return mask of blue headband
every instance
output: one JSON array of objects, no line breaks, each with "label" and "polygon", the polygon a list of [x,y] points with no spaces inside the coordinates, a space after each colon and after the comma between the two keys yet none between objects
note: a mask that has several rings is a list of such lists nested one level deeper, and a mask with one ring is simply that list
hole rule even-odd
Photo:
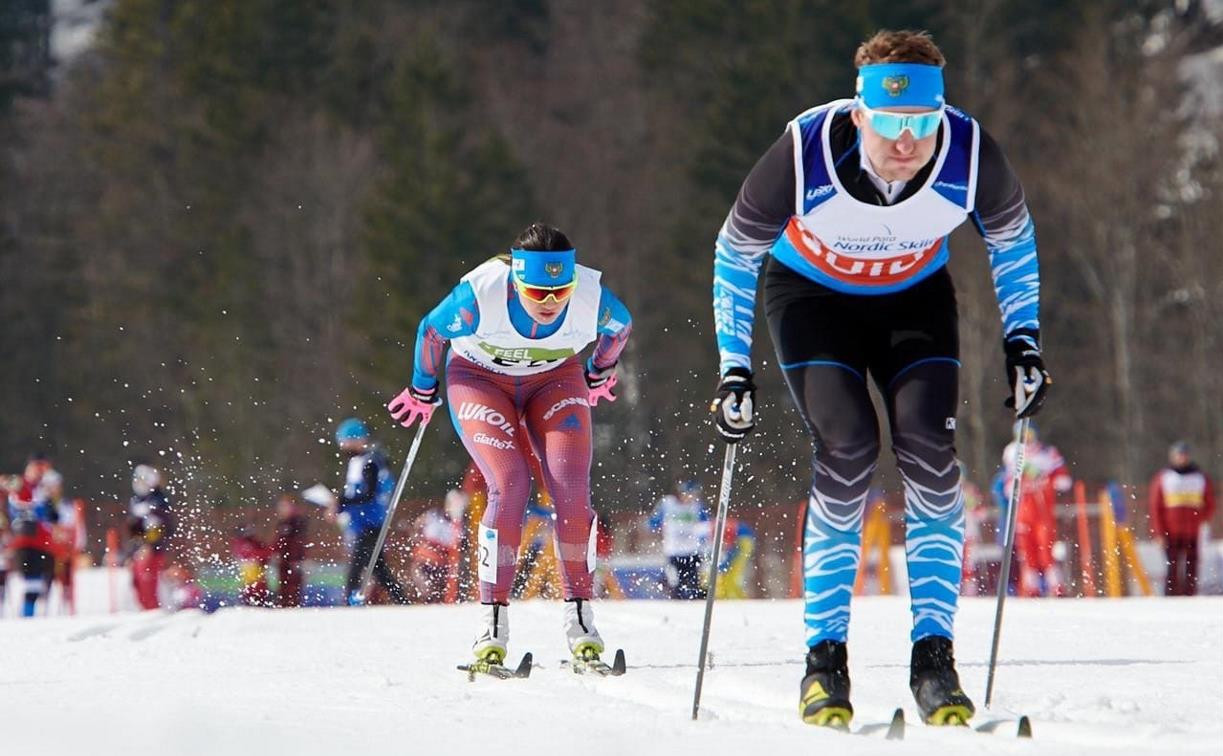
[{"label": "blue headband", "polygon": [[571,283],[576,279],[575,266],[576,249],[558,251],[546,251],[526,250],[514,248],[510,250],[512,271],[515,280],[526,285],[544,287],[563,286]]},{"label": "blue headband", "polygon": [[944,89],[942,69],[935,65],[907,63],[883,63],[862,66],[858,72],[856,91],[857,96],[868,108],[875,109],[905,106],[912,106],[936,109],[944,106]]}]

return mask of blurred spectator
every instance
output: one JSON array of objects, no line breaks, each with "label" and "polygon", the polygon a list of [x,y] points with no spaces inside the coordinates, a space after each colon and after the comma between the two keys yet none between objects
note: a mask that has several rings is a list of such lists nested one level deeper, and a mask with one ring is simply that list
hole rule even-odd
[{"label": "blurred spectator", "polygon": [[467,495],[458,490],[451,490],[446,496],[444,510],[430,508],[417,517],[415,525],[416,531],[412,553],[412,578],[418,595],[425,603],[438,603],[445,600],[449,583],[457,565],[459,549],[463,534],[464,516],[468,503]]},{"label": "blurred spectator", "polygon": [[33,617],[38,600],[47,594],[54,569],[52,526],[56,521],[58,513],[47,498],[44,479],[53,484],[58,476],[51,468],[45,456],[36,452],[29,459],[20,483],[8,497],[8,514],[12,535],[9,546],[14,561],[22,576],[23,588],[22,616]]},{"label": "blurred spectator", "polygon": [[236,529],[231,545],[231,551],[237,562],[241,586],[239,599],[242,605],[265,607],[272,606],[267,581],[267,570],[275,549],[259,540],[252,525],[246,525]]},{"label": "blurred spectator", "polygon": [[307,520],[301,511],[296,497],[290,493],[286,492],[281,494],[277,502],[277,524],[273,548],[278,560],[278,592],[276,604],[281,607],[297,607],[301,605],[306,547]]},{"label": "blurred spectator", "polygon": [[1169,465],[1158,472],[1152,480],[1149,489],[1150,519],[1152,531],[1166,551],[1167,576],[1165,582],[1165,595],[1195,595],[1197,587],[1198,537],[1201,525],[1209,522],[1214,512],[1213,482],[1192,460],[1190,447],[1187,442],[1179,441],[1170,446],[1168,457]]},{"label": "blurred spectator", "polygon": [[[1023,596],[1062,596],[1065,590],[1062,570],[1054,556],[1054,545],[1057,539],[1056,502],[1057,494],[1069,491],[1073,484],[1067,465],[1056,447],[1041,443],[1034,423],[1030,423],[1025,443],[1023,483],[1019,507],[1016,517],[1015,548],[1019,566],[1019,594]],[[1010,494],[1018,447],[1013,440],[1006,448],[1003,455],[1003,469],[1007,477],[1004,484],[1007,498]],[[999,522],[1005,522],[1006,512],[1004,508]]]},{"label": "blurred spectator", "polygon": [[[356,417],[342,421],[336,432],[336,442],[347,459],[344,488],[338,501],[329,508],[329,515],[344,529],[352,549],[345,585],[345,594],[348,604],[359,603],[363,572],[373,557],[380,530],[386,517],[395,479],[384,454],[372,443],[367,426]],[[372,575],[387,591],[393,602],[400,604],[408,603],[408,598],[390,570],[384,553],[378,553]]]},{"label": "blurred spectator", "polygon": [[666,495],[658,503],[648,521],[649,528],[656,532],[661,531],[663,539],[663,551],[667,561],[666,574],[674,599],[700,599],[705,597],[701,584],[700,568],[704,549],[710,532],[709,512],[702,498],[700,486],[694,480],[678,483],[675,495]]},{"label": "blurred spectator", "polygon": [[132,480],[133,495],[129,504],[128,531],[130,539],[127,551],[131,564],[133,585],[138,603],[142,609],[155,609],[160,606],[159,591],[160,575],[166,564],[168,540],[173,532],[175,521],[167,498],[162,488],[161,475],[157,469],[149,465],[142,464],[135,467]]},{"label": "blurred spectator", "polygon": [[56,517],[52,528],[52,553],[54,558],[53,577],[62,587],[64,601],[70,613],[75,613],[75,598],[74,589],[75,561],[86,545],[83,518],[76,502],[65,498],[62,477],[57,471],[50,470],[43,476],[41,487],[49,505],[55,509]]}]

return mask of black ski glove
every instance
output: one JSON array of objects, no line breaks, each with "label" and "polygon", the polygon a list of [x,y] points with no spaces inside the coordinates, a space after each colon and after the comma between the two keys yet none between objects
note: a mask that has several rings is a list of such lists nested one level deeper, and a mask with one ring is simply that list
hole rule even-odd
[{"label": "black ski glove", "polygon": [[1006,407],[1014,410],[1017,418],[1031,417],[1037,414],[1042,407],[1048,388],[1053,382],[1045,367],[1039,345],[1039,332],[1034,329],[1017,329],[1006,336],[1004,343],[1007,382],[1010,394],[1004,403]]},{"label": "black ski glove", "polygon": [[753,382],[752,372],[745,368],[736,367],[731,369],[723,376],[709,410],[713,413],[718,432],[723,440],[730,444],[737,443],[746,437],[754,428],[754,396],[756,388]]}]

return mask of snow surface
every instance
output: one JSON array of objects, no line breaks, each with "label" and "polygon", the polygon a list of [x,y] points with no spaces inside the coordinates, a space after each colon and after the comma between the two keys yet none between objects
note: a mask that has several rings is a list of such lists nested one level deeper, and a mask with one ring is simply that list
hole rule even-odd
[{"label": "snow surface", "polygon": [[[1222,753],[1223,743],[1223,599],[1008,600],[994,713],[1017,710],[1033,717],[1034,741],[919,725],[907,686],[908,601],[895,597],[856,598],[849,653],[857,724],[886,720],[894,706],[903,705],[910,722],[905,742],[841,734],[803,725],[797,715],[798,683],[804,669],[799,601],[727,601],[716,604],[711,645],[715,666],[706,674],[701,721],[689,721],[703,602],[602,602],[596,609],[604,639],[628,652],[629,674],[620,678],[586,678],[562,669],[561,605],[554,602],[520,602],[511,607],[511,660],[532,649],[538,665],[530,680],[467,679],[454,665],[466,661],[477,618],[474,605],[288,610],[225,609],[209,616],[198,611],[129,613],[0,621],[0,710],[7,714],[2,740],[5,753],[140,754],[578,754],[962,754]],[[964,599],[958,622],[957,654],[965,689],[981,704],[994,603],[984,599]]]}]

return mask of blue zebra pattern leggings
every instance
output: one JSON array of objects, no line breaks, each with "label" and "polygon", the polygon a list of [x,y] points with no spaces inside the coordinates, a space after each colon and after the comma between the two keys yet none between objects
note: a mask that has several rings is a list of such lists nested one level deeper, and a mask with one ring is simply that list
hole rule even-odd
[{"label": "blue zebra pattern leggings", "polygon": [[853,585],[860,560],[863,518],[880,449],[879,426],[866,381],[869,373],[883,396],[904,491],[906,534],[905,542],[913,624],[911,640],[936,635],[951,638],[962,573],[964,518],[960,468],[955,453],[954,438],[958,391],[958,338],[954,290],[945,271],[898,294],[873,297],[838,294],[775,264],[766,274],[766,306],[771,334],[787,384],[814,442],[813,479],[806,512],[803,549],[806,639],[809,646],[824,640],[847,641]]}]

